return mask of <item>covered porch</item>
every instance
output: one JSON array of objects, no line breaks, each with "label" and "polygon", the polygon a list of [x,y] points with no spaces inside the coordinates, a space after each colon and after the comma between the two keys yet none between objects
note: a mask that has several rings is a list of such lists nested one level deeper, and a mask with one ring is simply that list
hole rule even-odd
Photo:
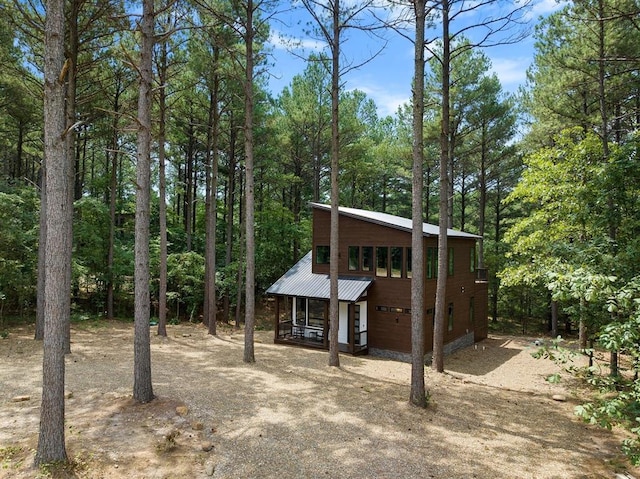
[{"label": "covered porch", "polygon": [[[330,283],[329,276],[325,274],[312,274],[311,253],[309,253],[268,289],[266,293],[275,296],[274,342],[278,344],[288,344],[320,349],[329,349],[329,301]],[[367,277],[340,277],[338,281],[339,315],[338,341],[340,351],[351,354],[366,354],[368,350],[367,325],[367,307],[366,294],[373,280]]]}]

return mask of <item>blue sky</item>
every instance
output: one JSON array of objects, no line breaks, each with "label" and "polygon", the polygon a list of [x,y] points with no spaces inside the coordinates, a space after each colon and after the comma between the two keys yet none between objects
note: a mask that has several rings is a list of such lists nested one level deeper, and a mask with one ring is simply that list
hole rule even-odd
[{"label": "blue sky", "polygon": [[[408,102],[411,94],[411,81],[413,74],[413,43],[394,32],[385,33],[387,47],[369,62],[344,74],[342,79],[347,89],[360,89],[376,102],[380,116],[393,115],[401,104]],[[319,41],[303,34],[297,22],[310,18],[308,13],[302,11],[279,14],[280,21],[272,24],[270,44],[272,51],[272,60],[276,65],[270,69],[272,75],[268,83],[272,92],[276,97],[296,74],[302,74],[306,63],[299,56],[306,56],[313,51],[320,51],[324,45]],[[482,50],[492,61],[492,69],[501,81],[504,90],[515,92],[525,81],[527,68],[531,65],[533,57],[533,38],[529,36],[516,44],[493,47]],[[341,47],[345,58],[353,64],[359,64],[379,50],[382,45],[382,41],[351,30],[346,35],[346,41]],[[560,7],[556,0],[533,0],[532,8],[528,14],[529,26],[532,29],[538,18],[547,15]],[[296,38],[305,48],[297,48],[293,50],[287,46],[286,38]],[[431,31],[426,36],[433,36],[435,32]]]}]

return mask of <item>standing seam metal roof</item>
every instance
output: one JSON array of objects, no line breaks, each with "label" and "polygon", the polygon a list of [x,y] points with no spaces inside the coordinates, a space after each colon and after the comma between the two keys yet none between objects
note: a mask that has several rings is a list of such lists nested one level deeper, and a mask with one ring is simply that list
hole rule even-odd
[{"label": "standing seam metal roof", "polygon": [[[412,220],[410,219],[385,213],[376,212],[359,209],[343,207],[339,207],[340,214],[365,221],[410,232],[412,229]],[[447,237],[453,237],[475,239],[480,239],[481,236],[452,229],[447,229]],[[428,223],[423,223],[423,234],[426,236],[433,236],[437,237],[439,234],[439,226]],[[331,209],[330,205],[318,203],[311,203],[312,207],[329,211]]]},{"label": "standing seam metal roof", "polygon": [[[295,296],[322,299],[328,300],[330,293],[330,277],[326,274],[316,274],[312,273],[312,254],[310,251],[288,271],[270,287],[266,291],[267,294],[287,296]],[[339,277],[338,282],[339,284],[338,289],[339,301],[354,302],[358,301],[367,290],[372,283],[374,279],[365,277]]]}]

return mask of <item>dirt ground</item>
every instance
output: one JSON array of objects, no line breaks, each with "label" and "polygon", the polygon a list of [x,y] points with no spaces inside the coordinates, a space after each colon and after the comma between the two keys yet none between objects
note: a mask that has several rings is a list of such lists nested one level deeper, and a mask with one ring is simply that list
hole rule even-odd
[{"label": "dirt ground", "polygon": [[[212,338],[203,326],[190,324],[170,326],[167,340],[152,334],[152,361],[155,401],[141,406],[131,400],[133,376],[133,325],[129,323],[88,322],[73,325],[72,354],[67,357],[66,441],[71,463],[61,477],[120,479],[129,478],[359,478],[615,478],[617,473],[640,474],[628,465],[619,451],[620,431],[609,432],[580,422],[572,412],[586,393],[551,361],[533,359],[534,338],[495,336],[445,358],[446,375],[425,371],[431,398],[429,409],[423,410],[408,405],[410,365],[380,358],[342,356],[340,369],[327,367],[327,353],[273,344],[271,331],[256,331],[256,364],[243,364],[243,334],[228,331]],[[24,326],[11,329],[8,338],[0,340],[0,478],[34,478],[51,476],[51,470],[31,468],[37,441],[40,406],[42,345],[32,340],[33,330]],[[554,385],[544,379],[558,371],[564,380]]]}]

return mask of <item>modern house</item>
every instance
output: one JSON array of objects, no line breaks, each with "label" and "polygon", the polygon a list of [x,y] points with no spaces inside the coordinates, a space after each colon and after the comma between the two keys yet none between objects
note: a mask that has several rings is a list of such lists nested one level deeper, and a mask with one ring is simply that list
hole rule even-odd
[{"label": "modern house", "polygon": [[[358,209],[340,207],[339,212],[339,350],[353,354],[373,354],[409,360],[411,349],[411,219]],[[328,349],[330,279],[329,279],[330,205],[313,203],[313,249],[297,263],[266,291],[275,297],[275,343],[291,344]],[[447,327],[445,333],[445,353],[487,337],[488,290],[485,271],[476,267],[476,242],[480,236],[448,229],[448,272],[446,288]],[[437,256],[438,226],[425,223],[423,229],[425,268],[424,316],[425,320],[425,351],[431,352],[433,340],[433,323],[437,274]]]}]

